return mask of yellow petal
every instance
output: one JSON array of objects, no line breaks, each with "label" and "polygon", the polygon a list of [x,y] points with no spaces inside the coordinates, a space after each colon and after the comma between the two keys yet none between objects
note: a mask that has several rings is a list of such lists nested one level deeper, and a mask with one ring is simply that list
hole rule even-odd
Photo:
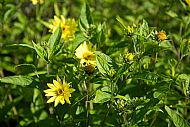
[{"label": "yellow petal", "polygon": [[57,74],[57,82],[59,82],[59,84],[62,84],[61,80]]},{"label": "yellow petal", "polygon": [[63,98],[60,98],[60,103],[63,105],[65,102],[64,98],[65,97],[61,96]]},{"label": "yellow petal", "polygon": [[47,83],[47,86],[52,89],[55,89],[55,86],[53,84],[49,83]]},{"label": "yellow petal", "polygon": [[46,96],[56,96],[57,95],[56,92],[49,92],[44,95]]},{"label": "yellow petal", "polygon": [[68,104],[72,104],[71,103],[69,99],[69,96],[65,95],[67,96],[64,96],[65,100]]},{"label": "yellow petal", "polygon": [[51,103],[51,102],[55,101],[56,97],[57,96],[54,96],[50,98],[47,102],[47,103]]},{"label": "yellow petal", "polygon": [[53,80],[53,84],[55,85],[57,89],[62,89],[62,84],[61,84],[55,80]]},{"label": "yellow petal", "polygon": [[74,88],[70,88],[69,91],[71,93],[75,91],[75,89]]},{"label": "yellow petal", "polygon": [[59,103],[60,101],[60,97],[62,96],[57,96],[57,98],[55,100],[54,107],[56,107]]},{"label": "yellow petal", "polygon": [[57,91],[53,89],[48,89],[43,91],[46,93],[53,92]]}]

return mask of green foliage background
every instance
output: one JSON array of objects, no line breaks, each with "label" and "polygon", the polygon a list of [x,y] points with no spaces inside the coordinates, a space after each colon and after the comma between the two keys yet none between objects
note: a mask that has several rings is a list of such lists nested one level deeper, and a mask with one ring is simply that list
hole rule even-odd
[{"label": "green foliage background", "polygon": [[[121,126],[136,127],[140,126],[163,127],[188,127],[190,120],[190,102],[189,98],[190,92],[189,88],[190,74],[189,56],[190,32],[190,6],[183,0],[91,0],[87,1],[81,0],[48,0],[41,4],[34,5],[28,0],[0,0],[0,106],[0,127],[27,126],[35,127],[84,126]],[[43,90],[47,89],[47,83],[51,83],[56,77],[58,74],[61,78],[65,77],[68,82],[72,82],[72,87],[76,89],[71,98],[71,105],[67,104],[55,106],[46,103],[47,99],[44,95]],[[43,23],[52,20],[54,15],[76,18],[78,25],[78,29],[72,42],[64,43],[60,40],[60,30],[56,30],[55,34],[51,34]],[[91,74],[87,73],[80,65],[79,61],[74,54],[77,47],[85,41],[89,41],[98,47],[95,53],[97,65],[96,71]],[[167,35],[167,39],[163,41],[158,40],[156,33],[163,30]],[[132,61],[126,60],[126,50],[136,55]],[[130,34],[127,26],[134,26],[134,31]]]}]

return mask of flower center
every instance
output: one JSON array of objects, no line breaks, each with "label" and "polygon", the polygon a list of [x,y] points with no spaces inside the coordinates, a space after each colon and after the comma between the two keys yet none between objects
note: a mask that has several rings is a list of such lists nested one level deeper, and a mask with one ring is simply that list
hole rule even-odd
[{"label": "flower center", "polygon": [[86,60],[92,60],[94,55],[91,53],[87,52],[83,54],[83,58]]},{"label": "flower center", "polygon": [[57,91],[57,95],[59,95],[63,94],[63,90],[59,89]]}]

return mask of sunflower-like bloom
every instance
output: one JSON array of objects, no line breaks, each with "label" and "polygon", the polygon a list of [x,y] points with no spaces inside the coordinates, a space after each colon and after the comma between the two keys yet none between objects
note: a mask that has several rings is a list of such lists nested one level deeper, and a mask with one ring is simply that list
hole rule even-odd
[{"label": "sunflower-like bloom", "polygon": [[77,25],[74,19],[68,19],[66,20],[61,14],[60,18],[56,16],[54,16],[54,20],[53,20],[52,24],[49,25],[50,30],[49,31],[53,33],[54,33],[59,26],[60,26],[62,30],[62,34],[61,38],[62,38],[67,42],[73,39],[74,37],[74,35],[77,29]]},{"label": "sunflower-like bloom", "polygon": [[35,5],[39,3],[42,4],[44,3],[44,0],[31,0],[32,4]]},{"label": "sunflower-like bloom", "polygon": [[76,57],[80,59],[80,64],[81,62],[82,66],[92,65],[96,66],[96,64],[95,55],[93,51],[95,51],[96,47],[95,48],[92,44],[88,43],[90,44],[86,44],[86,42],[85,42],[79,46],[76,50],[75,55],[78,56]]},{"label": "sunflower-like bloom", "polygon": [[50,96],[51,98],[46,102],[49,103],[54,102],[54,107],[56,107],[59,103],[64,104],[65,102],[65,101],[69,104],[71,104],[69,98],[70,96],[71,98],[71,93],[75,91],[75,89],[71,88],[70,87],[70,83],[68,83],[65,81],[65,77],[62,83],[61,79],[57,76],[57,81],[55,80],[53,80],[53,84],[49,83],[47,83],[47,84],[50,89],[44,90],[45,94],[46,92],[45,96]]},{"label": "sunflower-like bloom", "polygon": [[166,33],[163,31],[157,33],[157,38],[159,41],[163,41],[167,39]]}]

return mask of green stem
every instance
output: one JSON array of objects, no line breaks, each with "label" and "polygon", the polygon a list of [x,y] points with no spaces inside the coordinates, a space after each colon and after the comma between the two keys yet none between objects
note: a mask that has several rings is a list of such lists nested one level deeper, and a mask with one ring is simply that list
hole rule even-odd
[{"label": "green stem", "polygon": [[50,64],[48,63],[47,62],[47,67],[46,65],[48,76],[50,72],[49,69]]},{"label": "green stem", "polygon": [[86,93],[86,100],[85,104],[86,110],[86,127],[88,127],[89,122],[89,118],[88,107],[88,100],[89,98],[88,93],[89,95],[88,91],[88,87],[86,83],[86,80],[84,80],[84,86]]}]

